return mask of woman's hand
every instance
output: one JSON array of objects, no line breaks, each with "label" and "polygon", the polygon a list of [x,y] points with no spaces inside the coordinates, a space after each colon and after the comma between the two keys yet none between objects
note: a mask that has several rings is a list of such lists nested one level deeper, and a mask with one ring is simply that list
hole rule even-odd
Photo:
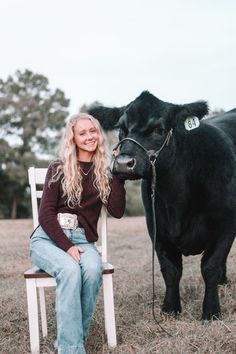
[{"label": "woman's hand", "polygon": [[114,148],[116,149],[113,149],[113,153],[112,154],[115,159],[118,155],[119,154],[118,149]]},{"label": "woman's hand", "polygon": [[77,262],[81,261],[80,260],[80,253],[86,252],[85,251],[82,247],[78,246],[74,246],[70,247],[67,251],[67,255],[68,254]]}]

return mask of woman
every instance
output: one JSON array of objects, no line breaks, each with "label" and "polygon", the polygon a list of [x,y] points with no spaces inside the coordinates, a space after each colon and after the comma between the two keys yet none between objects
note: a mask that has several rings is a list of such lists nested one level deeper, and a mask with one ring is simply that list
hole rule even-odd
[{"label": "woman", "polygon": [[35,231],[31,239],[30,251],[33,262],[39,267],[56,278],[57,349],[59,354],[86,354],[84,344],[88,334],[89,327],[94,310],[97,296],[102,280],[102,267],[101,258],[94,244],[98,240],[97,224],[102,205],[105,204],[109,213],[113,216],[118,218],[122,217],[125,207],[125,196],[124,183],[110,173],[108,166],[108,156],[102,130],[98,121],[88,114],[80,113],[69,120],[66,127],[60,150],[59,159],[49,165],[39,212],[39,226]]}]

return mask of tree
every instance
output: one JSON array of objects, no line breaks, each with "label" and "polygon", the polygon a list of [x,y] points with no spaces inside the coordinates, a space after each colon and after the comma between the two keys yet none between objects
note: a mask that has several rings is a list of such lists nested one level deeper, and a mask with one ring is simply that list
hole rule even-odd
[{"label": "tree", "polygon": [[216,108],[211,112],[210,116],[215,116],[225,113],[225,110],[222,108]]},{"label": "tree", "polygon": [[95,101],[89,104],[84,104],[81,106],[79,111],[85,113],[87,113],[89,109],[99,106],[103,106],[102,105],[99,101]]},{"label": "tree", "polygon": [[55,152],[55,148],[57,144],[68,113],[69,100],[65,98],[65,94],[60,89],[50,90],[48,79],[42,75],[27,70],[23,72],[17,71],[14,76],[9,76],[5,81],[0,79],[0,176],[1,180],[0,184],[1,188],[0,203],[0,217],[9,218],[24,217],[29,215],[29,210],[25,204],[28,194],[27,188],[28,184],[27,173],[28,167],[32,165],[39,166],[48,165],[44,161],[50,159]]}]

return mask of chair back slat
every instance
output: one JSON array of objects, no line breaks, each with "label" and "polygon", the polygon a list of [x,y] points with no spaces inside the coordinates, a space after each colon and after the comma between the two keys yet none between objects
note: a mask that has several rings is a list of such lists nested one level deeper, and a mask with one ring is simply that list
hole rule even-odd
[{"label": "chair back slat", "polygon": [[[31,198],[32,208],[33,220],[34,230],[38,225],[38,207],[39,203],[38,202],[42,197],[42,193],[43,193],[42,189],[45,182],[46,175],[47,171],[47,168],[40,168],[30,167],[28,171],[29,182],[31,191]],[[100,218],[101,228],[100,232],[101,244],[101,250],[102,262],[107,262],[107,211],[104,205],[101,210]]]},{"label": "chair back slat", "polygon": [[107,211],[104,205],[101,210],[100,219],[101,217],[101,236],[100,234],[101,240],[101,248],[102,258],[102,262],[107,262]]},{"label": "chair back slat", "polygon": [[36,193],[37,199],[41,199],[42,197],[43,191],[36,191]]},{"label": "chair back slat", "polygon": [[[47,171],[47,168],[40,168],[30,167],[28,171],[29,182],[31,191],[31,200],[32,206],[33,222],[34,228],[36,228],[38,224],[38,199],[41,199],[42,195],[42,185],[44,184]],[[39,189],[38,185],[39,186],[41,187]]]}]

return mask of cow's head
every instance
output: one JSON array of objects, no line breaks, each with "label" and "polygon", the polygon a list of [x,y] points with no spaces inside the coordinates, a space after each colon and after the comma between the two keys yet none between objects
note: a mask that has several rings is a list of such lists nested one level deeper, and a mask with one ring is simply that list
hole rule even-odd
[{"label": "cow's head", "polygon": [[[119,140],[126,138],[134,139],[148,151],[157,151],[163,146],[168,134],[172,129],[177,131],[183,129],[185,120],[189,117],[195,116],[201,119],[208,111],[206,102],[201,101],[183,105],[176,105],[162,101],[157,98],[147,91],[143,91],[140,96],[126,106],[118,108],[97,107],[89,110],[89,113],[99,120],[105,130],[119,129]],[[147,178],[149,175],[151,166],[146,152],[137,144],[130,140],[124,140],[120,146],[118,154],[115,159],[113,166],[113,172],[125,179],[132,179]],[[159,155],[157,163],[162,166],[173,158],[175,146],[171,140],[165,146]]]}]

